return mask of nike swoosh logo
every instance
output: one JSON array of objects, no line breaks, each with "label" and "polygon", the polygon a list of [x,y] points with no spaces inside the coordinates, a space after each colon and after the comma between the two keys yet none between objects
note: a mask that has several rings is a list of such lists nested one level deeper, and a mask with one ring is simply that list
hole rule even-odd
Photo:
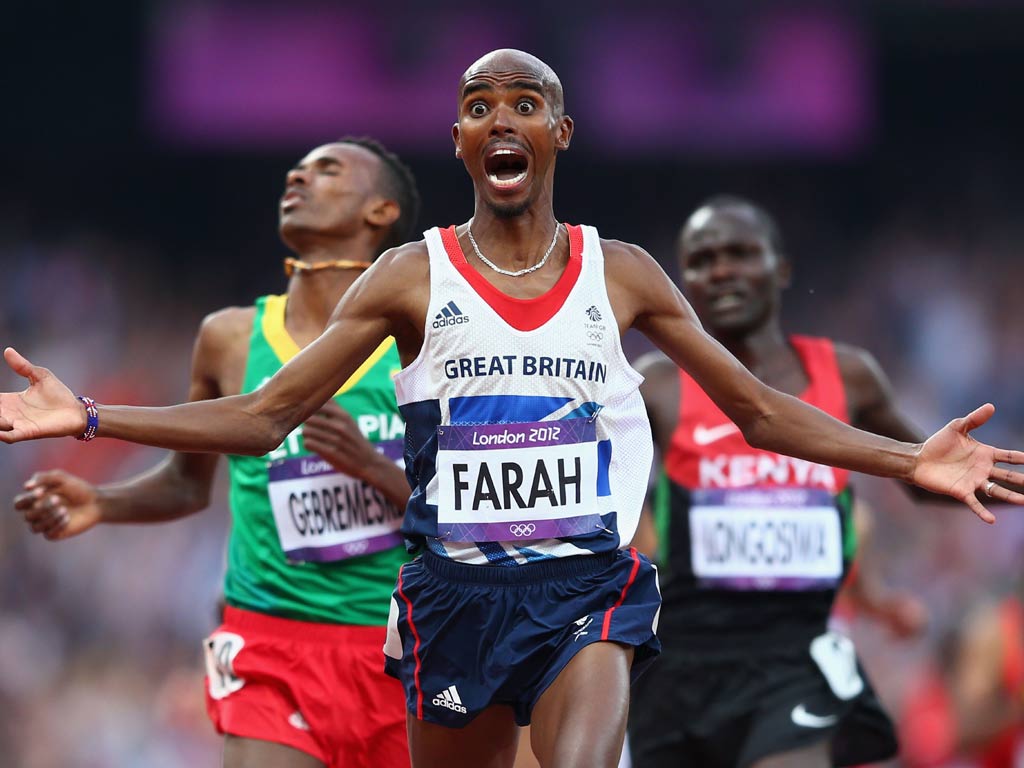
[{"label": "nike swoosh logo", "polygon": [[710,444],[739,431],[738,426],[733,423],[728,423],[707,429],[704,425],[698,425],[693,432],[693,440],[698,446],[702,446]]},{"label": "nike swoosh logo", "polygon": [[799,726],[811,728],[823,728],[828,727],[837,723],[839,719],[838,715],[819,716],[808,712],[802,703],[793,708],[791,714],[791,718],[794,723]]}]

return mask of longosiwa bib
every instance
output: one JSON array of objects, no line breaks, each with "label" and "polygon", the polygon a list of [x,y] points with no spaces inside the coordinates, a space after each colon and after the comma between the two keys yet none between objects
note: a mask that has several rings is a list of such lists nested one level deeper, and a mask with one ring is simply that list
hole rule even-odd
[{"label": "longosiwa bib", "polygon": [[425,232],[430,262],[430,300],[423,348],[415,361],[394,378],[398,399],[407,423],[406,466],[414,490],[403,526],[407,537],[436,554],[469,563],[511,566],[541,559],[609,551],[628,543],[636,529],[653,453],[650,430],[638,387],[642,379],[625,361],[605,285],[603,253],[596,229],[569,225],[570,257],[564,273],[551,291],[533,300],[515,299],[502,294],[466,261],[452,227]]},{"label": "longosiwa bib", "polygon": [[[301,425],[274,451],[263,457],[230,456],[232,526],[224,591],[228,603],[249,610],[317,622],[384,626],[398,567],[407,560],[399,529],[402,513],[377,490],[332,468],[326,461],[304,449]],[[397,408],[391,376],[401,367],[393,339],[387,339],[340,389],[334,400],[354,417],[362,433],[386,455],[400,462],[404,425]],[[300,350],[284,329],[285,296],[267,296],[258,300],[242,392],[257,389]]]}]

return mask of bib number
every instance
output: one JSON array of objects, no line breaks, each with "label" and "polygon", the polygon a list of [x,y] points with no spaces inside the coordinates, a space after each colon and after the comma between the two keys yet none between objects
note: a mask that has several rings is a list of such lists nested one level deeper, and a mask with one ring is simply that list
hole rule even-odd
[{"label": "bib number", "polygon": [[[337,471],[326,461],[314,454],[272,463],[268,468],[269,481],[268,492],[282,549],[289,560],[297,562],[330,562],[375,552],[399,545],[402,540],[399,532],[403,511],[397,508],[376,488]],[[383,451],[390,456],[395,447]]]},{"label": "bib number", "polygon": [[437,428],[438,536],[453,541],[508,541],[573,536],[603,527],[597,508],[598,457],[595,420],[578,418],[557,421],[475,425],[444,425]]},{"label": "bib number", "polygon": [[746,590],[804,590],[833,588],[838,584],[843,572],[842,537],[839,513],[827,492],[814,489],[771,488],[734,490],[703,490],[694,492],[689,515],[692,569],[700,584],[709,588]]}]

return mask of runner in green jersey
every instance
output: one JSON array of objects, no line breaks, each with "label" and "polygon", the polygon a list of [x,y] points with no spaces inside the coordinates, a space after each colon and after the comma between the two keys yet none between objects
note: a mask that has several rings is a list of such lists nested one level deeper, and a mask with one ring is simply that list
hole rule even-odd
[{"label": "runner in green jersey", "polygon": [[[266,456],[230,456],[232,526],[228,546],[224,624],[206,640],[208,711],[218,731],[225,734],[225,767],[408,766],[402,686],[384,674],[381,650],[397,569],[407,558],[398,529],[410,489],[398,464],[404,432],[390,376],[401,367],[393,339],[386,339],[340,388],[332,400]],[[226,308],[205,318],[193,353],[190,400],[202,400],[254,391],[322,332],[335,305],[360,273],[380,252],[409,238],[417,216],[418,197],[412,175],[397,157],[369,139],[346,139],[314,149],[289,172],[280,206],[280,235],[298,258],[285,261],[290,278],[286,295],[259,297],[254,306]],[[150,471],[120,483],[96,487],[59,469],[35,474],[15,502],[34,531],[54,540],[75,536],[100,523],[154,522],[182,518],[207,506],[218,455],[175,453]]]},{"label": "runner in green jersey", "polygon": [[[351,480],[314,460],[300,425],[276,451],[262,457],[230,456],[232,534],[229,541],[225,594],[228,605],[308,621],[379,626],[386,624],[397,569],[407,559],[398,529],[404,507],[388,500],[386,494],[371,484]],[[388,338],[336,395],[333,401],[354,418],[360,432],[392,461],[401,457],[404,426],[397,409],[391,375],[401,368],[393,340]],[[300,350],[285,328],[286,296],[268,296],[257,299],[242,393],[254,391]],[[394,495],[408,495],[404,485]]]}]

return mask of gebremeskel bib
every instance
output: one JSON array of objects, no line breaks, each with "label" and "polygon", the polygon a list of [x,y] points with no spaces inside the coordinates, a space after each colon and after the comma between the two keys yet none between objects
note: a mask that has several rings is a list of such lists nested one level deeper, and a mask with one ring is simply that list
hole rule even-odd
[{"label": "gebremeskel bib", "polygon": [[[380,491],[361,480],[338,471],[324,459],[314,454],[275,461],[268,466],[268,492],[282,551],[292,562],[332,562],[359,555],[370,554],[402,544],[400,527],[403,511],[394,506]],[[376,449],[401,464],[401,440],[378,442]]]},{"label": "gebremeskel bib", "polygon": [[413,491],[402,528],[408,540],[438,555],[472,564],[513,566],[544,559],[611,551],[627,544],[635,531],[646,490],[653,450],[650,429],[638,387],[642,380],[625,359],[605,283],[604,256],[597,231],[589,227],[565,226],[569,236],[569,259],[562,275],[550,291],[535,299],[517,299],[501,293],[467,259],[452,227],[424,233],[430,262],[430,298],[420,355],[395,377],[396,393],[406,424],[406,469]]}]

